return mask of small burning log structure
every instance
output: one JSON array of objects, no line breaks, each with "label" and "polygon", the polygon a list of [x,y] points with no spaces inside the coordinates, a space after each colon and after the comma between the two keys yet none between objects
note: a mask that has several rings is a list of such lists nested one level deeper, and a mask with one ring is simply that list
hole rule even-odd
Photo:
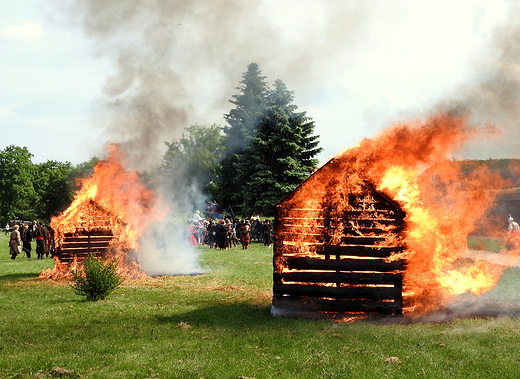
[{"label": "small burning log structure", "polygon": [[106,210],[92,200],[88,200],[83,203],[78,211],[78,216],[74,224],[63,224],[55,231],[56,245],[56,255],[61,262],[69,263],[75,260],[81,261],[91,254],[101,257],[105,257],[114,241],[113,229],[117,229],[116,224],[118,226],[123,224],[118,218],[112,215]]},{"label": "small burning log structure", "polygon": [[79,181],[81,185],[69,207],[59,215],[51,219],[51,226],[54,230],[57,253],[54,269],[43,270],[39,278],[58,279],[70,277],[71,267],[75,266],[74,260],[81,264],[83,258],[92,253],[117,260],[120,275],[128,279],[136,279],[146,277],[146,273],[140,269],[138,258],[139,240],[149,223],[161,221],[168,212],[168,208],[157,198],[154,190],[148,188],[141,182],[139,174],[136,170],[129,170],[124,167],[125,157],[117,145],[112,144],[108,146],[110,155],[104,160],[99,161],[94,168],[92,175]]},{"label": "small burning log structure", "polygon": [[316,172],[293,192],[279,203],[276,210],[274,256],[273,314],[285,316],[318,317],[340,317],[371,314],[401,315],[403,306],[402,288],[405,263],[402,259],[392,259],[392,255],[404,252],[405,213],[397,203],[374,186],[370,181],[343,167],[337,167],[340,163],[333,159]]}]

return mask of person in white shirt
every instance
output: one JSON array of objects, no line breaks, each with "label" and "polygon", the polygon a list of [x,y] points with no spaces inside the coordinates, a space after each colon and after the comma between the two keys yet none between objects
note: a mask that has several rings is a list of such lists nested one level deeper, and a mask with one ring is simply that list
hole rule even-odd
[{"label": "person in white shirt", "polygon": [[515,221],[511,215],[510,214],[508,219],[509,223],[508,228],[508,233],[512,233],[512,232],[516,233],[520,232],[520,228],[519,224]]},{"label": "person in white shirt", "polygon": [[203,219],[200,215],[200,211],[198,210],[196,210],[193,216],[193,221],[194,223],[202,221]]}]

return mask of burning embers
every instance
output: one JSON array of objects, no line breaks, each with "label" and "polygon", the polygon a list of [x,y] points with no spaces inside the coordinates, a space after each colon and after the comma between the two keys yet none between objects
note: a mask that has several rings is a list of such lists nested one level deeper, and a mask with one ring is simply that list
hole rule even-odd
[{"label": "burning embers", "polygon": [[447,161],[451,153],[477,134],[476,130],[467,126],[464,119],[438,115],[422,124],[394,125],[375,139],[367,139],[327,163],[278,205],[274,254],[274,281],[273,314],[355,315],[372,313],[395,314],[405,313],[420,315],[443,307],[447,300],[454,295],[469,292],[479,295],[495,286],[504,268],[481,261],[463,261],[459,258],[467,252],[466,239],[494,203],[493,189],[507,187],[501,177],[479,170],[462,175],[456,163]]},{"label": "burning embers", "polygon": [[39,277],[58,278],[69,275],[69,262],[80,260],[91,253],[117,259],[119,265],[120,273],[126,277],[133,278],[146,276],[140,269],[136,259],[129,256],[138,248],[138,240],[150,223],[161,220],[166,215],[167,207],[156,199],[155,193],[141,183],[137,172],[126,170],[123,166],[124,157],[115,145],[110,145],[110,158],[96,164],[93,175],[81,181],[81,187],[69,208],[60,215],[51,220],[51,225],[55,232],[56,248],[58,256],[54,269],[42,272]]}]

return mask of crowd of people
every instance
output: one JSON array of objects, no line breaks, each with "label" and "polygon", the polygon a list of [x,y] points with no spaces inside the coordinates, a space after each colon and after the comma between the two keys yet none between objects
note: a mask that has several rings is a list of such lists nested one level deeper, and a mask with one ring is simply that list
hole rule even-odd
[{"label": "crowd of people", "polygon": [[[12,228],[9,239],[9,243],[11,259],[15,260],[20,253],[24,252],[27,258],[31,258],[32,249],[34,240],[37,259],[43,259],[46,257],[52,257],[54,254],[54,235],[52,228],[40,222],[34,221],[31,223],[25,222],[15,223]],[[6,231],[10,229],[6,225]]]},{"label": "crowd of people", "polygon": [[[262,243],[265,247],[272,247],[274,234],[273,225],[269,218],[262,221],[258,218],[245,219],[229,218],[203,218],[197,210],[188,224],[190,231],[190,238],[193,245],[207,245],[211,248],[226,249],[238,246],[245,250],[254,242]],[[33,246],[38,260],[54,256],[54,234],[51,227],[41,222],[34,221],[32,222],[16,222],[11,227],[8,223],[5,228],[5,233],[9,235],[9,253],[14,261],[22,252],[28,258],[32,258]]]},{"label": "crowd of people", "polygon": [[258,218],[247,219],[227,218],[215,219],[202,217],[199,211],[196,211],[189,225],[192,232],[192,243],[195,245],[207,245],[211,248],[225,249],[240,246],[244,249],[248,249],[251,242],[258,242],[263,244],[264,246],[269,247],[273,244],[273,239],[274,235],[273,226],[270,220],[266,218],[263,222]]}]

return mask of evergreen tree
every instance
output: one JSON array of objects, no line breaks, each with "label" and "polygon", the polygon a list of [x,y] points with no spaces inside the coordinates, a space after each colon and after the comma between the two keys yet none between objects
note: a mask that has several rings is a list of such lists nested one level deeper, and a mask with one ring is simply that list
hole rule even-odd
[{"label": "evergreen tree", "polygon": [[232,96],[234,100],[229,101],[236,106],[224,117],[230,126],[222,128],[226,137],[226,146],[228,158],[234,153],[240,151],[251,143],[256,134],[259,122],[265,109],[267,85],[263,76],[256,63],[251,63],[242,77],[241,86],[236,88],[241,93]]},{"label": "evergreen tree", "polygon": [[[265,79],[256,63],[250,63],[240,82],[241,86],[237,87],[240,93],[232,96],[234,99],[229,101],[236,106],[224,117],[229,125],[222,129],[225,135],[226,151],[226,156],[217,171],[215,198],[224,208],[242,203],[241,194],[236,189],[242,184],[237,181],[237,172],[235,168],[239,161],[243,149],[252,143],[256,135],[259,123],[266,106],[266,96],[267,86]],[[239,208],[234,210],[241,213]]]},{"label": "evergreen tree", "polygon": [[292,103],[294,98],[293,92],[287,90],[286,86],[280,79],[274,83],[274,89],[268,92],[266,99],[266,109],[263,113],[256,136],[251,144],[247,147],[237,157],[235,168],[237,172],[237,181],[242,184],[236,189],[240,194],[241,203],[240,208],[243,214],[249,216],[256,214],[260,214],[264,216],[272,216],[274,212],[274,207],[280,200],[308,177],[317,168],[318,160],[314,158],[322,149],[318,147],[318,136],[313,135],[315,124],[304,112],[297,112],[297,106]]}]

